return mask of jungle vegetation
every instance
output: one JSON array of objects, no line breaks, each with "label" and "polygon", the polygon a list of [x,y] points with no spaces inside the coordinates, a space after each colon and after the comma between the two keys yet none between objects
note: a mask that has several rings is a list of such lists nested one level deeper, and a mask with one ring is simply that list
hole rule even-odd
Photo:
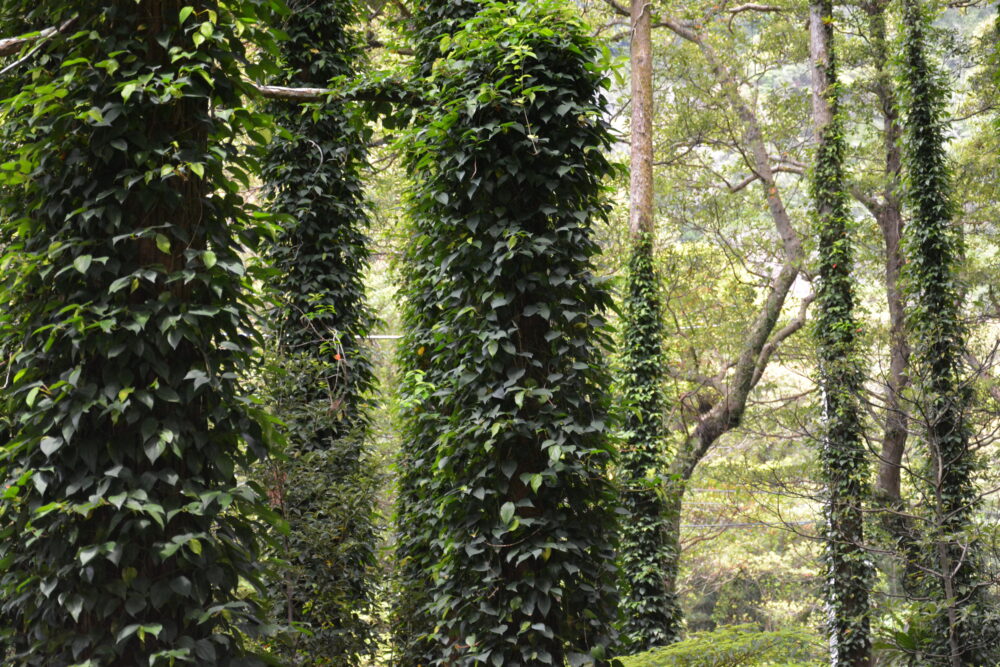
[{"label": "jungle vegetation", "polygon": [[1000,665],[1000,370],[1000,14],[987,0],[220,0],[0,0],[0,663],[17,667],[121,667],[181,665],[473,666],[832,665]]}]

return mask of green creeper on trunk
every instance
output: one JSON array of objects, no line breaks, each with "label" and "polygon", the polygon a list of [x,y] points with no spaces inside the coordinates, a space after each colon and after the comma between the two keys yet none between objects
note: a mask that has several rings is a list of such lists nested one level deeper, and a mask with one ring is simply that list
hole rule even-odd
[{"label": "green creeper on trunk", "polygon": [[947,87],[942,73],[928,55],[928,33],[930,22],[925,6],[917,0],[903,0],[904,53],[901,86],[905,112],[904,151],[909,205],[913,215],[905,237],[908,262],[904,270],[912,308],[908,321],[913,353],[913,378],[922,440],[928,459],[922,475],[928,514],[926,523],[928,548],[923,568],[926,594],[940,605],[925,651],[929,663],[954,665],[990,664],[987,628],[974,612],[983,592],[972,521],[978,498],[974,480],[977,464],[970,440],[966,416],[971,396],[963,363],[967,335],[961,313],[963,292],[958,272],[963,251],[961,232],[956,222],[950,169],[945,148]]},{"label": "green creeper on trunk", "polygon": [[630,215],[631,256],[629,260],[624,303],[621,366],[619,384],[625,411],[624,426],[627,434],[619,460],[623,515],[620,551],[623,623],[621,644],[625,651],[633,653],[679,641],[682,627],[682,614],[676,593],[667,584],[667,570],[680,554],[671,554],[665,522],[665,505],[660,487],[668,462],[665,450],[663,375],[664,345],[659,278],[654,265],[654,242],[655,232],[653,166],[651,8],[645,0],[632,1],[631,70],[632,89]]},{"label": "green creeper on trunk", "polygon": [[[434,417],[442,407],[424,376],[434,377],[438,358],[425,352],[435,344],[431,331],[438,314],[434,290],[421,272],[406,270],[403,275],[405,296],[402,315],[407,336],[399,347],[397,363],[405,373],[400,388],[403,407],[399,428],[404,434],[397,462],[399,473],[395,518],[396,564],[392,620],[393,666],[408,667],[431,664],[439,650],[433,637],[438,622],[429,611],[434,570],[441,557],[433,532],[434,499],[429,489],[434,461],[433,454],[437,425]],[[414,76],[425,82],[431,75],[434,62],[442,56],[443,38],[449,38],[482,8],[479,0],[425,0],[415,5],[412,19],[416,59]]]},{"label": "green creeper on trunk", "polygon": [[236,629],[256,626],[257,609],[240,587],[259,581],[259,519],[271,513],[236,475],[263,451],[258,427],[249,417],[236,380],[255,344],[249,329],[243,250],[259,237],[231,175],[253,171],[255,164],[237,149],[243,130],[257,131],[268,121],[241,107],[243,42],[236,35],[267,48],[267,35],[256,26],[270,10],[269,1],[241,0],[223,5],[208,0],[8,1],[32,25],[59,25],[75,15],[77,31],[44,41],[19,74],[23,86],[2,111],[15,136],[5,158],[18,167],[3,170],[0,235],[11,244],[0,263],[0,344],[11,380],[0,397],[12,424],[0,451],[0,473],[6,490],[0,500],[0,547],[3,630],[12,665],[169,665],[181,660],[214,665],[251,664]]},{"label": "green creeper on trunk", "polygon": [[869,599],[873,571],[864,548],[864,507],[869,469],[861,415],[863,384],[858,345],[859,325],[855,317],[854,262],[849,199],[844,169],[846,152],[834,38],[833,0],[820,0],[810,5],[810,48],[813,82],[813,115],[819,141],[812,183],[812,193],[816,209],[816,231],[819,259],[819,276],[815,327],[824,418],[820,459],[826,490],[824,552],[826,586],[824,590],[832,665],[838,666],[865,667],[872,665]]},{"label": "green creeper on trunk", "polygon": [[[271,144],[261,172],[271,211],[283,216],[278,239],[265,252],[276,274],[272,281],[275,306],[270,313],[277,350],[264,390],[274,412],[285,424],[287,458],[270,462],[264,473],[273,503],[291,524],[291,534],[284,539],[281,556],[291,564],[282,581],[275,582],[272,593],[278,620],[306,625],[309,634],[294,635],[282,648],[288,659],[352,666],[374,651],[374,608],[372,575],[377,562],[373,475],[364,452],[368,423],[365,394],[372,389],[373,373],[365,341],[374,320],[365,303],[363,277],[368,265],[367,213],[362,181],[371,131],[357,106],[337,101],[312,104],[283,101],[268,106],[279,125],[289,133]],[[351,25],[357,20],[355,4],[347,0],[293,0],[281,28],[289,37],[279,45],[285,73],[275,83],[283,86],[327,87],[333,79],[355,76],[364,57],[360,36]]]},{"label": "green creeper on trunk", "polygon": [[603,361],[608,339],[601,313],[610,299],[594,277],[592,225],[608,213],[601,180],[613,170],[602,154],[613,141],[603,117],[603,73],[595,62],[596,50],[585,29],[562,4],[488,2],[460,28],[433,36],[441,57],[431,64],[434,106],[422,110],[407,161],[416,183],[411,198],[411,242],[407,250],[407,326],[401,358],[411,380],[404,389],[410,405],[405,424],[408,497],[426,511],[409,534],[408,556],[428,565],[429,597],[423,610],[433,618],[432,665],[526,665],[600,664],[615,637],[614,494],[605,474],[610,461]]}]

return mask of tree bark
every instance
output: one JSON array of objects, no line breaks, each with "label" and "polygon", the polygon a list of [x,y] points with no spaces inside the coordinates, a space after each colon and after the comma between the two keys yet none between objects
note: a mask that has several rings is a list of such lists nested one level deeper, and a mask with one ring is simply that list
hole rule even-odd
[{"label": "tree bark", "polygon": [[631,9],[632,34],[630,55],[631,61],[631,132],[630,155],[631,170],[630,183],[630,233],[633,242],[654,232],[653,165],[653,99],[652,90],[651,3],[647,0],[632,0]]},{"label": "tree bark", "polygon": [[885,246],[885,286],[889,317],[890,366],[885,389],[885,420],[876,489],[877,494],[896,507],[901,503],[901,468],[908,432],[908,416],[901,400],[902,393],[908,385],[909,346],[905,330],[905,317],[903,296],[900,284],[900,274],[903,263],[901,243],[903,224],[901,188],[902,155],[900,145],[902,133],[895,92],[891,77],[885,66],[889,59],[885,16],[887,0],[873,0],[862,5],[868,17],[872,50],[872,62],[876,72],[874,91],[878,100],[883,122],[883,142],[885,157],[886,180],[881,201],[870,209],[880,228]]}]

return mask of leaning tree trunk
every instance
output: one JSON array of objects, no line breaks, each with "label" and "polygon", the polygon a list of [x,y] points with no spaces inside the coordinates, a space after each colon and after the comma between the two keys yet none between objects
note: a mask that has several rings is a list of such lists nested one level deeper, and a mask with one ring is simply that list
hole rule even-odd
[{"label": "leaning tree trunk", "polygon": [[812,186],[815,207],[819,261],[818,274],[816,333],[824,417],[820,458],[826,490],[824,552],[826,572],[824,588],[832,666],[869,667],[872,663],[869,601],[872,572],[864,546],[864,504],[868,469],[861,414],[863,384],[858,345],[858,323],[854,315],[853,260],[850,211],[844,168],[846,151],[834,41],[832,0],[821,0],[810,5],[810,49],[813,89],[813,116],[819,141]]},{"label": "leaning tree trunk", "polygon": [[764,302],[744,336],[739,353],[719,389],[722,395],[698,421],[697,425],[679,445],[673,455],[664,485],[667,552],[669,556],[665,572],[668,595],[676,595],[681,555],[680,531],[683,500],[689,481],[700,463],[722,436],[740,425],[751,393],[762,377],[772,355],[782,342],[803,327],[809,299],[805,300],[798,316],[780,329],[775,330],[786,301],[798,277],[804,259],[802,245],[785,205],[760,121],[752,105],[742,94],[738,76],[708,41],[700,29],[670,18],[661,18],[660,23],[698,48],[739,121],[748,165],[759,180],[764,199],[782,244],[783,264],[772,280]]}]

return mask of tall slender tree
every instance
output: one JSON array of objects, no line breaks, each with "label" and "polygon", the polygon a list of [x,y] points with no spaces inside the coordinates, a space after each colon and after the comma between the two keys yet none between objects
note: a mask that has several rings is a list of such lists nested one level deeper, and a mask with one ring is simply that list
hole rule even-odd
[{"label": "tall slender tree", "polygon": [[602,154],[612,140],[603,116],[602,79],[593,43],[565,6],[552,3],[489,2],[455,33],[429,35],[443,54],[432,66],[435,104],[425,109],[407,161],[416,181],[412,201],[411,243],[408,248],[407,332],[402,351],[414,405],[406,420],[407,463],[424,476],[411,481],[412,497],[431,513],[417,528],[434,557],[428,613],[436,620],[434,664],[552,665],[600,663],[614,638],[612,627],[617,606],[612,492],[605,472],[610,459],[601,359],[608,338],[599,312],[609,305],[609,296],[596,282],[591,259],[598,250],[590,226],[606,214],[601,181],[612,169]]},{"label": "tall slender tree", "polygon": [[167,665],[179,660],[217,665],[248,664],[235,624],[255,621],[256,611],[239,587],[259,580],[258,527],[253,517],[269,514],[236,476],[261,451],[259,430],[247,416],[236,379],[254,344],[249,332],[241,251],[257,234],[230,174],[253,168],[238,149],[241,130],[265,128],[267,120],[241,107],[243,35],[266,46],[267,35],[255,26],[270,4],[263,1],[137,0],[11,0],[4,5],[34,25],[62,26],[71,19],[76,28],[30,46],[18,94],[5,102],[5,121],[15,126],[16,141],[7,154],[17,169],[3,169],[4,192],[0,204],[1,236],[11,244],[2,260],[0,345],[7,353],[2,403],[12,422],[0,459],[3,480],[0,597],[9,665]]},{"label": "tall slender tree", "polygon": [[956,666],[988,663],[974,604],[982,590],[971,529],[977,496],[974,478],[977,463],[971,447],[966,417],[970,395],[963,368],[966,333],[961,314],[963,292],[958,274],[962,253],[962,237],[955,221],[950,168],[945,148],[947,88],[941,72],[928,54],[928,17],[925,6],[917,0],[903,0],[904,52],[901,86],[905,111],[905,162],[912,219],[906,237],[908,260],[906,274],[912,307],[909,322],[913,351],[913,378],[928,461],[923,476],[929,501],[928,534],[931,556],[923,565],[930,596],[942,605],[927,653],[929,660]]},{"label": "tall slender tree", "polygon": [[661,476],[668,467],[664,428],[665,397],[662,386],[664,332],[662,322],[659,278],[654,262],[655,219],[654,215],[651,5],[644,0],[633,0],[631,7],[631,146],[630,229],[631,256],[629,261],[623,315],[622,353],[620,379],[626,436],[620,458],[623,511],[620,554],[622,572],[623,648],[633,653],[679,640],[683,615],[675,591],[668,590],[666,572],[669,563],[677,561],[677,556],[665,553],[668,547],[661,488]]},{"label": "tall slender tree", "polygon": [[[285,427],[288,443],[285,459],[267,465],[267,480],[275,502],[293,528],[282,549],[291,566],[273,592],[282,620],[307,625],[308,634],[295,636],[286,647],[289,659],[326,660],[338,665],[353,665],[374,650],[372,573],[376,564],[377,537],[373,486],[365,452],[367,421],[364,395],[372,389],[373,373],[365,343],[373,318],[366,304],[363,280],[370,254],[366,232],[368,220],[361,179],[370,131],[357,106],[338,101],[304,105],[293,100],[273,102],[270,109],[289,136],[271,143],[262,174],[271,210],[284,216],[278,239],[266,252],[276,275],[272,283],[276,304],[270,315],[277,346],[277,359],[265,389]],[[348,0],[291,0],[288,15],[280,27],[289,36],[280,45],[284,73],[275,83],[293,87],[326,87],[332,79],[355,76],[364,57],[360,36],[352,24],[357,20],[355,3]]]},{"label": "tall slender tree", "polygon": [[819,262],[817,298],[816,334],[824,420],[820,460],[826,488],[826,525],[824,537],[826,576],[825,590],[832,665],[866,667],[872,664],[869,600],[873,572],[864,548],[864,505],[868,468],[861,416],[863,382],[858,347],[859,326],[855,316],[855,297],[852,283],[854,259],[849,201],[845,175],[846,146],[840,101],[832,0],[820,0],[810,3],[810,44],[814,121],[819,142],[811,189],[815,204]]}]

